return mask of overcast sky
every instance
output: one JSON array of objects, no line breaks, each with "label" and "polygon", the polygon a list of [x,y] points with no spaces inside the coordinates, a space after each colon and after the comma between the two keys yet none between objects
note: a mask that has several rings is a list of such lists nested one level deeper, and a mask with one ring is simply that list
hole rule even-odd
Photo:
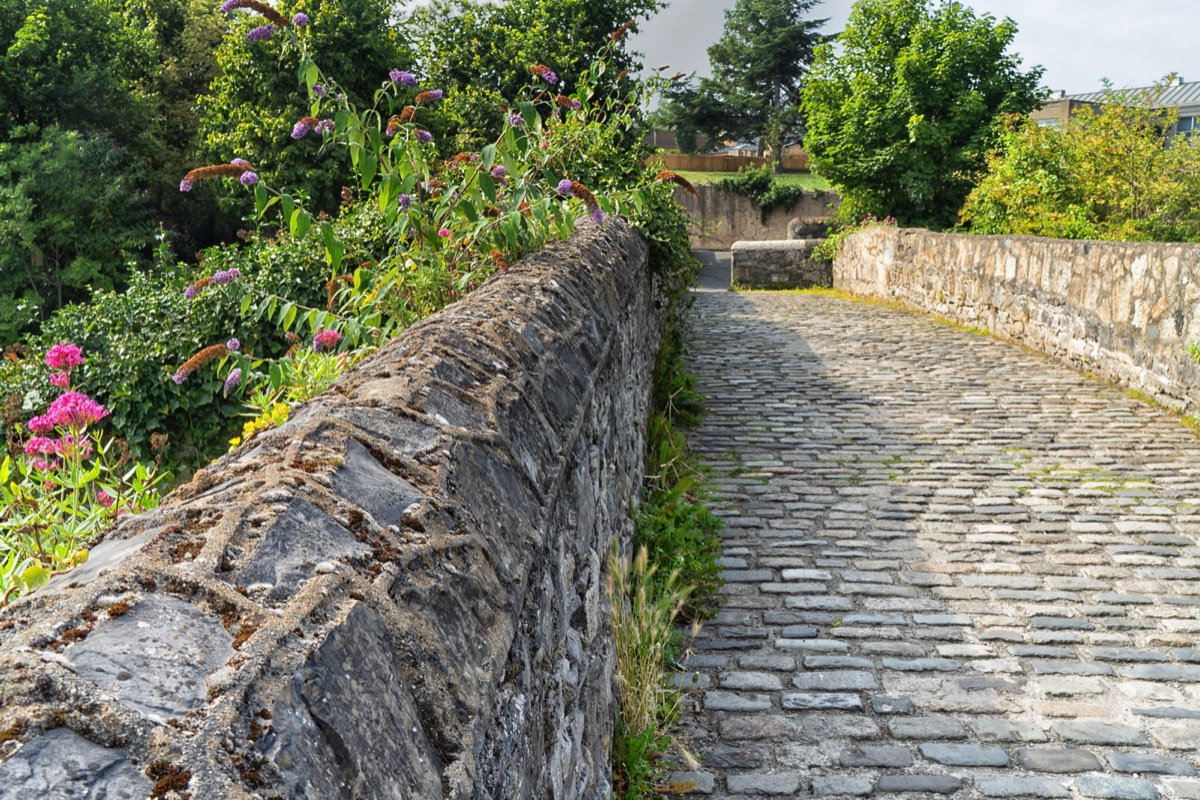
[{"label": "overcast sky", "polygon": [[[1177,72],[1187,81],[1200,80],[1200,3],[1196,0],[966,0],[977,13],[989,13],[998,18],[1011,17],[1020,29],[1013,46],[1026,67],[1039,64],[1046,68],[1042,83],[1052,90],[1064,90],[1071,94],[1098,90],[1106,77],[1117,87],[1150,85],[1168,73]],[[668,64],[675,70],[708,74],[707,47],[721,37],[725,9],[734,6],[734,0],[670,0],[670,6],[651,21],[642,24],[642,31],[632,39],[635,48],[644,52],[648,68]],[[825,32],[838,33],[847,21],[852,0],[826,0],[812,12],[816,18],[829,17]]]}]

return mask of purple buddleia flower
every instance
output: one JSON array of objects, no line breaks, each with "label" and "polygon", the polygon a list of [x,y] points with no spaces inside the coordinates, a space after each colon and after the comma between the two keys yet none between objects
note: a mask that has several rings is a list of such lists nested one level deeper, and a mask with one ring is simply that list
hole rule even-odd
[{"label": "purple buddleia flower", "polygon": [[563,178],[557,186],[557,193],[564,197],[570,195],[572,188],[572,181],[567,178]]},{"label": "purple buddleia flower", "polygon": [[257,183],[259,179],[257,173],[248,170],[243,172],[239,179],[243,185],[248,187]]},{"label": "purple buddleia flower", "polygon": [[407,87],[415,87],[417,83],[415,76],[405,70],[394,69],[389,72],[389,76],[392,82]]},{"label": "purple buddleia flower", "polygon": [[441,89],[433,89],[428,92],[430,99],[435,101],[439,101],[443,99],[444,95],[444,91]]},{"label": "purple buddleia flower", "polygon": [[311,129],[306,117],[297,122],[294,126],[290,135],[293,140],[298,140],[304,137]]},{"label": "purple buddleia flower", "polygon": [[179,188],[181,192],[190,192],[193,188],[193,182],[185,179],[180,181]]},{"label": "purple buddleia flower", "polygon": [[407,194],[401,194],[397,196],[398,204],[402,211],[406,211],[410,208],[412,201],[412,197]]},{"label": "purple buddleia flower", "polygon": [[324,85],[320,84],[314,84],[312,87],[312,91],[315,96],[319,98],[324,98],[327,94],[327,89]]},{"label": "purple buddleia flower", "polygon": [[427,143],[431,141],[433,137],[429,131],[423,130],[416,130],[416,136],[417,140],[422,143]]},{"label": "purple buddleia flower", "polygon": [[514,127],[523,127],[527,124],[524,118],[520,113],[512,113],[509,118],[509,124]]},{"label": "purple buddleia flower", "polygon": [[247,33],[245,38],[247,42],[263,41],[272,38],[277,29],[275,24],[267,24],[253,29]]},{"label": "purple buddleia flower", "polygon": [[238,366],[232,369],[224,382],[223,389],[223,396],[228,397],[231,391],[240,384],[242,375],[241,369]]},{"label": "purple buddleia flower", "polygon": [[248,170],[251,166],[249,162],[244,159],[240,158],[235,158],[230,161],[231,165],[241,167]]},{"label": "purple buddleia flower", "polygon": [[239,7],[237,0],[225,0],[219,8],[219,13],[230,13]]},{"label": "purple buddleia flower", "polygon": [[333,133],[335,129],[335,124],[333,120],[328,118],[319,120],[314,129],[317,133],[324,134]]},{"label": "purple buddleia flower", "polygon": [[293,25],[297,27],[301,27],[309,24],[310,20],[309,16],[302,12],[294,15],[291,20]]},{"label": "purple buddleia flower", "polygon": [[507,171],[505,166],[501,165],[497,165],[491,169],[491,176],[497,179],[506,177]]},{"label": "purple buddleia flower", "polygon": [[227,341],[226,346],[227,349],[232,352],[236,352],[240,349],[241,345],[240,341],[236,336]]},{"label": "purple buddleia flower", "polygon": [[178,371],[173,374],[172,379],[175,384],[180,385],[186,380],[187,374],[181,371]]},{"label": "purple buddleia flower", "polygon": [[591,210],[591,216],[593,220],[597,223],[602,223],[604,220],[604,215],[601,209],[597,206]]}]

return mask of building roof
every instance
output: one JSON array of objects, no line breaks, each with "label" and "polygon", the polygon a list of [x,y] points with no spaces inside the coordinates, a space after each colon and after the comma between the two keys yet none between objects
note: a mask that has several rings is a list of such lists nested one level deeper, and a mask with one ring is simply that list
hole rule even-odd
[{"label": "building roof", "polygon": [[[1174,107],[1200,104],[1200,81],[1184,82],[1180,79],[1176,79],[1161,89],[1161,93],[1154,104],[1161,107]],[[1105,91],[1068,95],[1067,99],[1089,102],[1103,102],[1109,98],[1111,92]],[[1136,96],[1141,95],[1152,98],[1159,89],[1156,85],[1148,87],[1141,87],[1117,91],[1127,91]]]}]

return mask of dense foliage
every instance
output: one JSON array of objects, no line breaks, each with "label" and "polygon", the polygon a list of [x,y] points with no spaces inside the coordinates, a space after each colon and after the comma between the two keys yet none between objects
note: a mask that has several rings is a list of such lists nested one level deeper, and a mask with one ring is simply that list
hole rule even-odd
[{"label": "dense foliage", "polygon": [[1041,67],[1022,72],[1020,58],[1007,52],[1017,31],[1015,22],[977,14],[963,3],[922,0],[857,0],[845,30],[833,44],[819,47],[803,92],[803,106],[807,129],[805,145],[816,171],[831,181],[842,197],[845,216],[895,216],[902,224],[944,229],[954,225],[962,204],[983,170],[985,153],[996,145],[1005,115],[1029,112],[1039,104]]},{"label": "dense foliage", "polygon": [[716,184],[719,188],[741,194],[754,202],[759,209],[763,223],[771,210],[778,207],[789,208],[798,203],[805,193],[805,189],[802,185],[784,183],[775,179],[776,175],[769,166],[761,167],[744,167],[732,176],[720,179]]},{"label": "dense foliage", "polygon": [[701,80],[696,88],[689,84],[673,91],[660,119],[675,128],[684,152],[695,152],[697,133],[704,133],[712,140],[761,141],[760,151],[769,150],[777,165],[782,161],[784,146],[794,140],[804,129],[799,107],[800,87],[818,46],[830,38],[818,32],[827,20],[804,18],[821,0],[738,0],[734,8],[726,10],[723,37],[707,49],[713,75]]},{"label": "dense foliage", "polygon": [[1103,104],[1078,107],[1063,127],[1042,127],[1027,118],[1011,118],[997,149],[988,155],[988,173],[965,201],[961,222],[972,233],[1138,241],[1200,241],[1200,209],[1194,200],[1200,193],[1200,151],[1186,134],[1171,138],[1178,110],[1153,107],[1157,89],[1147,95],[1115,92]]},{"label": "dense foliage", "polygon": [[595,51],[612,36],[614,46],[603,73],[594,77],[601,95],[619,88],[632,92],[640,65],[639,54],[627,50],[624,23],[647,19],[667,3],[663,0],[510,0],[501,4],[478,0],[434,0],[413,10],[407,24],[425,78],[449,92],[443,113],[458,138],[455,147],[464,148],[483,140],[494,139],[504,127],[507,101],[516,95],[528,78],[527,66],[544,63],[569,87],[591,67]]}]

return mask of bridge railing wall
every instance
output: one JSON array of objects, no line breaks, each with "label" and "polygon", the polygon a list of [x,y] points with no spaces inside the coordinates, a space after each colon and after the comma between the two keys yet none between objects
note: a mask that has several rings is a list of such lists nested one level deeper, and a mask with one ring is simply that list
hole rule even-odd
[{"label": "bridge railing wall", "polygon": [[1053,240],[1043,238],[938,234],[923,230],[875,227],[849,236],[833,268],[834,287],[859,295],[902,303],[1016,341],[1190,414],[1200,410],[1200,369],[1188,353],[1188,343],[1200,340],[1200,245]]},{"label": "bridge railing wall", "polygon": [[85,565],[0,612],[0,795],[26,798],[71,785],[82,796],[164,796],[172,788],[205,798],[598,798],[609,797],[613,658],[604,586],[605,563],[615,538],[630,535],[629,501],[641,483],[644,427],[660,326],[643,238],[621,222],[608,221],[527,258],[464,300],[423,321],[349,371],[328,394],[299,409],[292,419],[204,469],[156,510],[121,524]]}]

